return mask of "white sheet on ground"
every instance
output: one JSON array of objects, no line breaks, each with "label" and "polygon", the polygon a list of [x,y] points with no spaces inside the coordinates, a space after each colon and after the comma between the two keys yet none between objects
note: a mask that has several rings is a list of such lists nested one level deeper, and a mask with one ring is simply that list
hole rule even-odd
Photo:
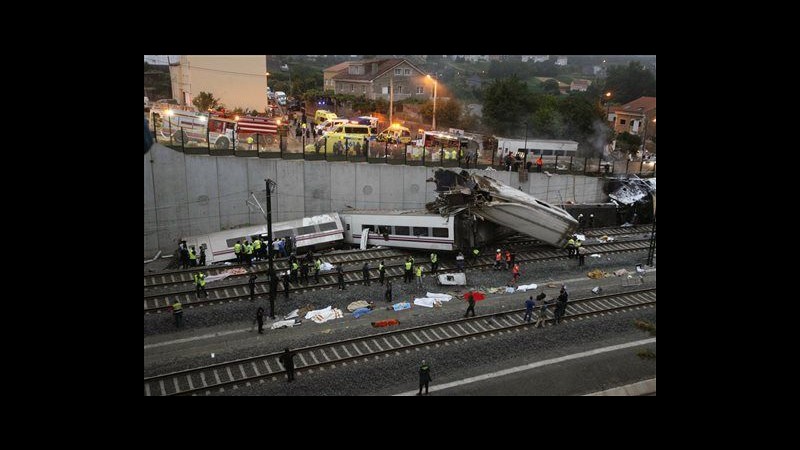
[{"label": "white sheet on ground", "polygon": [[438,299],[442,301],[450,301],[452,298],[452,296],[447,294],[439,293],[435,293],[427,292],[426,295],[427,298],[433,298]]},{"label": "white sheet on ground", "polygon": [[348,304],[347,309],[348,311],[353,312],[358,309],[368,307],[369,303],[367,301],[363,300],[358,300],[360,301],[355,301]]},{"label": "white sheet on ground", "polygon": [[597,258],[601,258],[601,256],[602,255],[594,253],[596,254],[593,254],[589,255],[590,257]]},{"label": "white sheet on ground", "polygon": [[274,322],[271,326],[271,329],[275,329],[292,327],[300,324],[295,321],[295,319],[290,319],[288,320],[283,320]]},{"label": "white sheet on ground", "polygon": [[528,290],[534,290],[538,288],[537,284],[527,284],[529,285],[524,285],[518,286],[516,290],[519,291],[525,292]]},{"label": "white sheet on ground", "polygon": [[326,271],[333,270],[334,268],[334,267],[331,263],[325,262],[323,262],[320,267],[321,271]]},{"label": "white sheet on ground", "polygon": [[298,317],[298,315],[299,309],[294,309],[294,310],[289,313],[289,314],[284,316],[285,321],[286,320],[291,319]]},{"label": "white sheet on ground", "polygon": [[316,323],[323,323],[327,321],[339,318],[343,318],[343,313],[340,309],[336,308],[332,309],[329,307],[327,312],[314,315],[314,316],[310,319]]},{"label": "white sheet on ground", "polygon": [[314,316],[318,314],[325,314],[331,311],[332,308],[333,307],[329,306],[323,309],[308,311],[304,317],[307,320],[311,319]]},{"label": "white sheet on ground", "polygon": [[[416,305],[427,307],[431,308],[434,307],[434,302],[438,301],[440,299],[430,298],[415,298],[414,303]],[[440,300],[439,303],[441,304]]]}]

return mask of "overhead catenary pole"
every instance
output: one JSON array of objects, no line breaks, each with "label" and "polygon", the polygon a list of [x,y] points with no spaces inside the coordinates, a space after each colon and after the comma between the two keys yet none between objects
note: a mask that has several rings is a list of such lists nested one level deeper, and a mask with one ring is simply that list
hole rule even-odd
[{"label": "overhead catenary pole", "polygon": [[265,178],[266,188],[267,217],[268,235],[268,265],[269,287],[270,319],[275,319],[275,299],[277,288],[277,279],[273,267],[273,238],[272,229],[271,206],[271,195],[270,184],[275,184],[274,182]]},{"label": "overhead catenary pole", "polygon": [[390,73],[390,83],[389,92],[390,96],[389,117],[389,126],[391,126],[393,122],[392,123],[393,107],[393,73],[394,72]]}]

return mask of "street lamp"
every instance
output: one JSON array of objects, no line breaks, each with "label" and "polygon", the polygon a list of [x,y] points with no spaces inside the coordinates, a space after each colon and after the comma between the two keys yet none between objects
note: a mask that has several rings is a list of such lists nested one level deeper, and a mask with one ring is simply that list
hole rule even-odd
[{"label": "street lamp", "polygon": [[611,95],[612,95],[610,91],[605,93],[607,107],[607,111],[606,120],[607,122],[609,119],[609,111],[610,103],[609,103]]},{"label": "street lamp", "polygon": [[437,88],[438,82],[435,78],[431,77],[429,74],[425,76],[430,79],[434,81],[433,101],[432,124],[432,131],[436,131],[436,119],[435,121],[436,108]]}]

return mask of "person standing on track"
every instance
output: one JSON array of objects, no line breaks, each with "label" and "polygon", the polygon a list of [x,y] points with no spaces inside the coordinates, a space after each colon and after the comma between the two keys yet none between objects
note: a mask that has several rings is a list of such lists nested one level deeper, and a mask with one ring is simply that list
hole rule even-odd
[{"label": "person standing on track", "polygon": [[250,300],[254,302],[255,286],[255,280],[257,279],[257,275],[255,274],[251,274],[249,278],[248,285],[249,285],[250,293]]},{"label": "person standing on track", "polygon": [[259,334],[263,334],[264,309],[263,307],[259,307],[257,311],[256,318],[258,325],[258,332]]},{"label": "person standing on track", "polygon": [[465,300],[467,300],[469,306],[464,315],[464,317],[468,317],[470,313],[474,318],[475,314],[474,308],[475,306],[475,302],[473,294],[470,290],[468,292],[464,294]]},{"label": "person standing on track", "polygon": [[423,359],[419,371],[419,391],[416,395],[422,395],[422,387],[425,386],[425,395],[428,395],[429,382],[433,380],[430,374],[430,366]]},{"label": "person standing on track", "polygon": [[291,352],[287,346],[282,354],[279,359],[287,373],[287,381],[291,383],[294,379],[294,352]]}]

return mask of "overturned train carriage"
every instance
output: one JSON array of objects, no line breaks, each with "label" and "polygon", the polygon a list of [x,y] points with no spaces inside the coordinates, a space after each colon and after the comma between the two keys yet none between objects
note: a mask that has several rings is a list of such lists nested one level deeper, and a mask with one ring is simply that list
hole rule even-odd
[{"label": "overturned train carriage", "polygon": [[[505,185],[488,176],[472,175],[465,171],[458,173],[447,170],[438,170],[430,181],[436,182],[439,195],[437,199],[427,205],[428,209],[444,215],[457,214],[480,221],[487,221],[501,233],[508,230],[529,235],[541,241],[557,247],[563,247],[569,238],[578,229],[578,222],[563,209]],[[472,225],[474,230],[485,229],[477,224]]]}]

